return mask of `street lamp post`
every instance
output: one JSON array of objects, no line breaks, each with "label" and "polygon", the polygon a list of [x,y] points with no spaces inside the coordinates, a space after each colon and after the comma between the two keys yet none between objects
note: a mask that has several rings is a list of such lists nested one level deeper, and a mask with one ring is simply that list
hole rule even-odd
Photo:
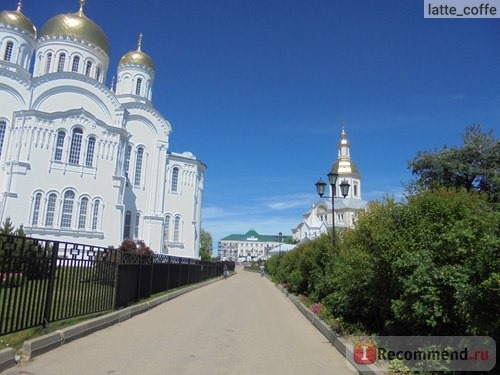
[{"label": "street lamp post", "polygon": [[[321,180],[321,179],[315,184],[318,195],[322,198],[331,198],[332,206],[332,242],[334,250],[336,246],[335,239],[335,223],[334,202],[336,190],[336,184],[338,177],[338,173],[333,172],[333,166],[331,171],[327,174],[328,180],[331,187],[331,193],[332,191],[331,197],[325,196],[323,197],[325,191],[326,183]],[[341,193],[344,199],[348,195],[350,184],[344,179],[340,185]]]},{"label": "street lamp post", "polygon": [[285,239],[287,238],[283,236],[282,232],[279,232],[277,236],[276,237],[276,241],[280,242],[279,243],[279,256],[281,256],[281,245],[284,239]]}]

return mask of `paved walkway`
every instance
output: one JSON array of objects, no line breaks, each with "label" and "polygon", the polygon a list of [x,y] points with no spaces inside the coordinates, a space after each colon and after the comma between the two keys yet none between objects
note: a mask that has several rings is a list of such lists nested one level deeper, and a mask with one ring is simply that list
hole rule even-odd
[{"label": "paved walkway", "polygon": [[317,374],[354,375],[348,369],[342,356],[271,282],[255,273],[240,270],[236,275],[196,290],[169,301],[145,313],[36,357],[30,363],[4,371],[2,374],[66,375],[137,374],[180,375],[184,374],[203,375],[243,374],[310,375]]}]

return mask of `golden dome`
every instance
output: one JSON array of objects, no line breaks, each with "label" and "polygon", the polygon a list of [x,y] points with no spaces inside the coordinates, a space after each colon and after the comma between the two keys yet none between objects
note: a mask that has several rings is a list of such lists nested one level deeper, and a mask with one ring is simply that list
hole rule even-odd
[{"label": "golden dome", "polygon": [[351,160],[349,150],[350,146],[345,129],[343,128],[341,132],[341,138],[339,142],[338,141],[339,156],[338,160],[334,162],[332,166],[332,170],[340,176],[343,175],[349,175],[355,178],[360,178],[360,173],[358,168],[355,162]]},{"label": "golden dome", "polygon": [[338,160],[334,162],[332,167],[333,171],[339,175],[340,176],[344,175],[348,175],[353,177],[356,178],[360,178],[361,176],[358,168],[356,164],[352,160],[348,159],[338,159]]},{"label": "golden dome", "polygon": [[17,27],[25,31],[34,38],[36,38],[36,29],[30,19],[25,16],[21,13],[21,2],[19,2],[18,7],[15,11],[4,11],[0,12],[0,22],[12,26]]},{"label": "golden dome", "polygon": [[119,64],[120,66],[123,65],[131,64],[144,66],[148,68],[154,69],[154,64],[152,60],[148,55],[141,51],[142,38],[142,34],[140,34],[139,37],[138,47],[137,50],[128,52],[120,59]]},{"label": "golden dome", "polygon": [[69,14],[63,14],[55,16],[45,23],[41,30],[40,37],[55,35],[57,36],[61,35],[73,37],[95,45],[99,47],[107,54],[109,54],[109,44],[106,35],[100,27],[83,14],[83,5],[84,1],[80,0],[81,5],[80,9],[77,13]]}]

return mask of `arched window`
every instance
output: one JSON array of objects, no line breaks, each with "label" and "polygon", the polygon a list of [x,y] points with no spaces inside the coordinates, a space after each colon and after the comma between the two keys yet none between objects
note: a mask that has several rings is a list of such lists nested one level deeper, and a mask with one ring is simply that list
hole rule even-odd
[{"label": "arched window", "polygon": [[78,72],[80,60],[80,58],[79,56],[75,56],[73,59],[72,66],[72,72]]},{"label": "arched window", "polygon": [[54,156],[54,160],[59,161],[63,160],[62,159],[64,144],[65,136],[65,132],[63,131],[59,131],[57,135],[56,147]]},{"label": "arched window", "polygon": [[142,162],[143,160],[144,148],[140,146],[137,150],[136,159],[135,171],[134,182],[134,186],[136,187],[140,187],[141,181]]},{"label": "arched window", "polygon": [[40,207],[42,195],[41,193],[37,193],[35,196],[33,207],[32,223],[32,226],[37,226],[38,224]]},{"label": "arched window", "polygon": [[142,79],[140,78],[138,78],[136,82],[135,94],[138,95],[142,94],[141,93]]},{"label": "arched window", "polygon": [[7,42],[5,51],[4,56],[4,60],[6,61],[10,61],[12,56],[13,48],[13,42],[9,41],[10,42]]},{"label": "arched window", "polygon": [[358,185],[356,184],[354,184],[354,196],[357,196],[358,194]]},{"label": "arched window", "polygon": [[91,71],[92,67],[92,63],[91,61],[87,61],[85,73],[85,75],[90,76]]},{"label": "arched window", "polygon": [[0,156],[1,156],[3,148],[4,138],[5,138],[6,126],[6,122],[4,121],[0,121]]},{"label": "arched window", "polygon": [[47,55],[47,57],[45,69],[45,74],[48,74],[50,71],[52,57],[52,53],[49,52]]},{"label": "arched window", "polygon": [[96,230],[98,225],[98,221],[100,205],[100,201],[95,199],[93,207],[92,220],[92,227],[91,225],[92,230]]},{"label": "arched window", "polygon": [[128,239],[130,238],[131,222],[131,212],[129,211],[127,211],[125,215],[124,229],[123,233],[123,237],[124,239]]},{"label": "arched window", "polygon": [[67,191],[64,195],[63,204],[62,209],[61,224],[60,223],[61,228],[70,228],[71,226],[73,209],[75,194],[73,191]]},{"label": "arched window", "polygon": [[75,128],[73,131],[71,142],[69,158],[69,163],[73,164],[77,164],[79,163],[79,159],[80,153],[83,134],[83,130],[79,128]]},{"label": "arched window", "polygon": [[131,152],[132,150],[132,146],[128,145],[126,149],[125,155],[124,168],[125,175],[128,176],[129,167],[130,163]]},{"label": "arched window", "polygon": [[94,152],[95,148],[95,143],[96,141],[94,137],[90,137],[88,140],[86,158],[86,166],[91,167],[92,167],[93,163]]},{"label": "arched window", "polygon": [[57,71],[57,72],[61,72],[64,71],[65,61],[66,57],[65,53],[61,53],[59,56]]},{"label": "arched window", "polygon": [[172,171],[171,192],[177,192],[178,190],[178,181],[179,169],[178,167],[174,167]]},{"label": "arched window", "polygon": [[170,242],[170,225],[171,217],[170,215],[166,215],[164,219],[164,229],[163,238],[163,242],[166,243]]},{"label": "arched window", "polygon": [[96,72],[96,80],[98,80],[99,82],[101,75],[101,71],[100,67],[97,67]]},{"label": "arched window", "polygon": [[49,226],[49,227],[53,226],[54,222],[54,219],[55,209],[57,197],[55,193],[53,193],[49,195],[47,202],[46,214],[45,221],[45,226]]},{"label": "arched window", "polygon": [[180,218],[181,217],[177,216],[174,221],[174,236],[173,241],[175,242],[179,242],[180,240]]},{"label": "arched window", "polygon": [[137,212],[136,214],[135,231],[134,236],[136,239],[139,238],[139,232],[140,216],[140,212]]},{"label": "arched window", "polygon": [[88,198],[84,197],[85,198],[82,198],[80,202],[80,206],[78,224],[78,229],[85,229],[86,227],[87,216],[88,208],[88,202],[89,202]]}]

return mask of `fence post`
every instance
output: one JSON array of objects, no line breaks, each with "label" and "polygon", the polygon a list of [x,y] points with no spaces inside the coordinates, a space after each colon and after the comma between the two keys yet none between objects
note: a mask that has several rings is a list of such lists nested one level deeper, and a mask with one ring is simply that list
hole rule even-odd
[{"label": "fence post", "polygon": [[45,329],[50,321],[50,317],[51,309],[54,287],[55,279],[55,275],[57,267],[57,261],[59,249],[59,242],[54,240],[53,244],[53,248],[51,256],[50,272],[49,279],[45,303],[45,311],[43,319],[43,326]]},{"label": "fence post", "polygon": [[114,255],[115,274],[114,281],[115,297],[114,304],[113,308],[116,309],[119,307],[119,300],[121,293],[121,287],[122,287],[119,279],[120,275],[120,265],[122,261],[122,257],[121,252],[115,251]]}]

